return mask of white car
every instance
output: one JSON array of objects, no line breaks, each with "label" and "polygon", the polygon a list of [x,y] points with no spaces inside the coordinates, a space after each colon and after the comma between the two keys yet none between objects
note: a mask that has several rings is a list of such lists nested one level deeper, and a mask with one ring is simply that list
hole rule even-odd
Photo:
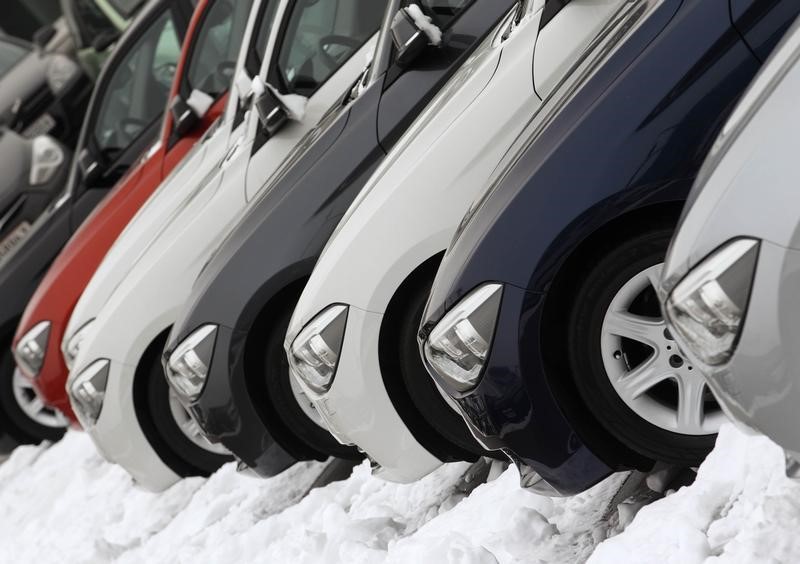
[{"label": "white car", "polygon": [[[167,334],[194,281],[215,247],[246,209],[270,186],[271,178],[287,156],[358,79],[370,52],[374,51],[376,30],[380,27],[385,2],[372,0],[319,0],[313,3],[263,0],[254,5],[243,50],[238,61],[233,95],[218,130],[205,138],[205,147],[196,152],[168,184],[161,187],[115,243],[78,303],[65,334],[63,349],[75,355],[67,385],[72,407],[103,454],[126,469],[141,484],[152,490],[164,489],[186,474],[185,467],[205,468],[209,456],[226,450],[207,441],[166,384],[160,357]],[[191,444],[174,435],[177,428]]]},{"label": "white car", "polygon": [[[480,194],[501,157],[557,85],[623,4],[624,0],[576,0],[566,3],[527,0],[517,12],[499,26],[422,114],[377,171],[345,215],[318,262],[296,308],[284,343],[293,375],[318,410],[330,430],[341,442],[355,444],[366,452],[383,478],[409,482],[429,473],[444,461],[485,454],[458,415],[447,405],[421,362],[416,337],[422,312],[439,263],[470,203]],[[318,366],[329,366],[332,357],[335,363],[325,382],[314,372]]]}]

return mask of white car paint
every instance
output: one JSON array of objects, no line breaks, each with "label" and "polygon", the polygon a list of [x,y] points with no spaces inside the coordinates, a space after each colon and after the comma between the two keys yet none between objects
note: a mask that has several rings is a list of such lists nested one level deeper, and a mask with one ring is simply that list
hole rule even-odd
[{"label": "white car paint", "polygon": [[[181,171],[160,187],[119,238],[94,276],[75,309],[65,334],[65,342],[89,321],[93,320],[70,374],[67,386],[90,364],[99,358],[110,359],[111,365],[103,408],[96,424],[87,430],[106,458],[121,465],[140,483],[149,489],[162,490],[180,478],[164,464],[148,441],[138,421],[133,402],[133,386],[135,370],[149,344],[172,325],[195,279],[211,253],[261,191],[268,189],[270,177],[289,153],[317,123],[327,110],[340,99],[362,72],[367,53],[375,47],[374,36],[310,98],[302,122],[291,121],[250,157],[259,126],[257,112],[248,110],[242,123],[233,130],[232,123],[239,97],[231,96],[222,124],[181,167]],[[277,47],[279,24],[274,23],[259,77],[265,82],[274,51]],[[292,1],[281,0],[273,21],[279,22],[288,17]],[[249,46],[256,12],[255,4],[244,45]],[[240,54],[235,77],[240,77],[244,70],[245,50]],[[247,80],[237,80],[235,89],[240,91]]]},{"label": "white car paint", "polygon": [[442,463],[418,443],[401,419],[384,386],[378,355],[378,338],[386,309],[395,292],[418,266],[446,249],[471,202],[480,195],[489,177],[506,150],[597,34],[625,0],[574,0],[539,31],[543,1],[529,0],[525,17],[509,35],[509,21],[504,22],[451,80],[392,151],[344,217],[319,260],[295,310],[285,341],[287,349],[304,326],[332,303],[350,306],[338,367],[330,391],[320,395],[295,377],[339,442],[359,445],[379,466],[376,473],[391,481],[413,481],[427,474]]}]

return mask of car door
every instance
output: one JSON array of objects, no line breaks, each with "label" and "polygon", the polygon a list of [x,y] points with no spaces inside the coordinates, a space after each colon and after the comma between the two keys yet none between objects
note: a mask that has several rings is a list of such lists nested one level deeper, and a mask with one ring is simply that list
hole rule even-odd
[{"label": "car door", "polygon": [[307,99],[302,123],[296,120],[289,120],[271,139],[257,118],[252,120],[251,127],[256,129],[245,181],[246,197],[249,202],[268,182],[272,174],[289,153],[353,84],[357,75],[366,65],[368,57],[375,49],[374,38],[380,27],[388,0],[320,0],[316,3],[292,2],[280,28],[276,30],[272,60],[262,69],[261,79],[285,95],[298,96]]},{"label": "car door", "polygon": [[79,158],[80,177],[73,192],[73,227],[77,226],[109,189],[116,184],[151,145],[158,136],[180,51],[180,45],[188,16],[181,8],[181,3],[164,3],[163,8],[148,15],[152,21],[141,27],[137,38],[128,44],[127,52],[117,54],[107,74],[97,88],[89,117],[84,126],[83,143]]}]

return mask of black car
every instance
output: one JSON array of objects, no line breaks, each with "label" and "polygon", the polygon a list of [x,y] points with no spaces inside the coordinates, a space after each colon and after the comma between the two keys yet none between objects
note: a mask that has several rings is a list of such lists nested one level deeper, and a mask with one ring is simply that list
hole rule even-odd
[{"label": "black car", "polygon": [[[322,459],[330,455],[355,458],[355,449],[343,446],[307,416],[295,396],[282,342],[293,310],[320,254],[340,219],[389,150],[423,108],[495,26],[518,4],[515,0],[423,0],[417,3],[444,33],[440,45],[434,47],[406,11],[407,2],[390,1],[373,63],[348,96],[334,109],[287,160],[271,186],[261,190],[264,195],[226,239],[199,276],[184,312],[174,326],[164,354],[165,368],[170,379],[181,378],[181,362],[170,362],[170,355],[190,337],[193,347],[182,346],[179,354],[198,354],[207,368],[203,390],[197,399],[181,398],[211,440],[220,441],[243,462],[262,475],[269,476],[286,468],[287,459],[267,452],[275,442],[295,459]],[[436,453],[446,460],[454,459],[451,452]],[[203,331],[204,338],[197,340],[196,331]]]},{"label": "black car", "polygon": [[[421,347],[431,375],[456,403],[472,432],[488,449],[503,450],[520,469],[523,485],[544,491],[570,494],[580,492],[619,468],[651,469],[655,463],[697,466],[713,445],[722,414],[699,374],[687,361],[664,326],[653,285],[687,194],[705,157],[738,98],[800,10],[795,0],[645,0],[629,4],[625,14],[534,117],[497,169],[485,195],[468,213],[440,268],[420,330]],[[470,334],[469,348],[460,336]]]},{"label": "black car", "polygon": [[[25,307],[51,263],[82,222],[111,189],[158,139],[181,47],[194,7],[193,0],[151,0],[122,36],[99,77],[84,120],[76,153],[71,162],[64,157],[67,180],[47,183],[42,190],[26,189],[29,173],[32,179],[37,166],[26,167],[21,155],[16,168],[21,170],[19,182],[9,188],[9,197],[1,193],[0,233],[8,229],[9,233],[0,243],[0,347],[0,374],[12,374],[14,363],[10,348],[13,335]],[[48,429],[36,424],[35,430],[25,430],[12,421],[27,421],[26,417],[10,418],[6,414],[20,409],[14,394],[19,392],[11,378],[3,378],[0,387],[0,436],[19,442],[29,442],[33,437],[57,439],[64,431],[56,416]],[[11,151],[11,146],[18,145],[16,151],[24,156],[26,144],[11,132],[6,132],[0,140],[0,151]],[[34,150],[46,136],[30,142]]]}]

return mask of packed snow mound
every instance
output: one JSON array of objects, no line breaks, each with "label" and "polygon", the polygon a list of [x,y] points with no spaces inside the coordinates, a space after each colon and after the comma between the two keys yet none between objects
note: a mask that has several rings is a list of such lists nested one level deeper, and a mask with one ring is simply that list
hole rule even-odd
[{"label": "packed snow mound", "polygon": [[785,477],[785,459],[782,449],[763,436],[747,435],[728,423],[721,431],[715,449],[699,469],[696,482],[642,509],[624,533],[601,544],[590,560],[591,564],[628,562],[668,564],[688,564],[700,562],[796,562],[800,560],[800,483]]},{"label": "packed snow mound", "polygon": [[59,562],[82,563],[184,562],[355,563],[401,562],[474,563],[572,562],[585,560],[599,541],[617,532],[605,524],[609,501],[624,477],[617,476],[579,497],[552,500],[520,490],[518,473],[510,468],[497,479],[474,490],[469,496],[461,492],[467,464],[448,464],[414,485],[391,484],[370,476],[368,463],[357,467],[350,478],[306,493],[324,467],[322,463],[303,463],[274,478],[264,481],[236,473],[233,463],[225,466],[209,479],[185,479],[161,494],[140,490],[122,469],[101,459],[89,438],[81,433],[70,432],[53,447],[20,447],[0,468],[0,562]]}]

